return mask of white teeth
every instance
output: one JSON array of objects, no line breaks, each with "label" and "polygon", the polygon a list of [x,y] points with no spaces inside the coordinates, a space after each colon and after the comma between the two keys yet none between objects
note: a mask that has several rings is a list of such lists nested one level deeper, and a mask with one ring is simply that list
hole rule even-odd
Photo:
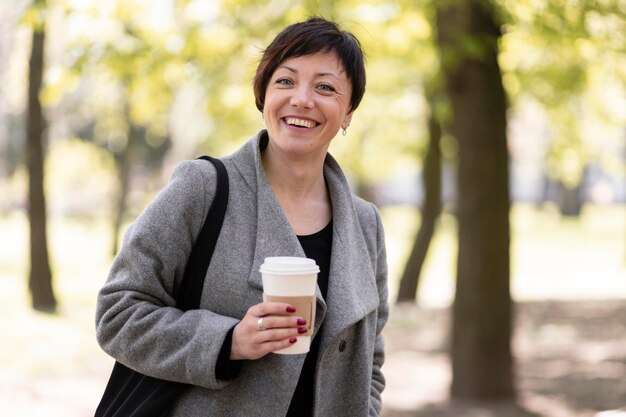
[{"label": "white teeth", "polygon": [[313,121],[300,119],[291,117],[289,117],[285,119],[286,123],[291,124],[289,125],[294,125],[302,127],[311,128],[316,127],[317,123]]}]

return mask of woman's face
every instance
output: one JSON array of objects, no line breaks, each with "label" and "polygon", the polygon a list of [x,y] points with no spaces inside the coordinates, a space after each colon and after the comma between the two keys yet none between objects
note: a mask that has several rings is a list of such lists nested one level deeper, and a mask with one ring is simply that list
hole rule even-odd
[{"label": "woman's face", "polygon": [[263,113],[270,140],[269,146],[290,156],[325,156],[330,143],[340,128],[349,126],[352,114],[349,110],[352,87],[342,64],[334,53],[317,53],[287,59],[280,64],[272,75],[267,86]]}]

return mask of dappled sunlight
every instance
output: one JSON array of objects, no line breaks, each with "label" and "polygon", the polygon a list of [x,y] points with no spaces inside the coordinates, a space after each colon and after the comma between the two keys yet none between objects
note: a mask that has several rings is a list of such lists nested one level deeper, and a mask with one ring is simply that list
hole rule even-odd
[{"label": "dappled sunlight", "polygon": [[[529,205],[517,205],[512,208],[511,223],[512,237],[511,256],[512,294],[518,303],[513,346],[518,365],[519,405],[447,403],[451,374],[448,356],[449,306],[453,297],[455,270],[455,219],[448,214],[441,218],[420,278],[418,305],[393,305],[390,322],[385,330],[389,357],[385,368],[389,379],[384,396],[388,417],[459,417],[515,417],[519,416],[562,417],[592,417],[603,410],[618,409],[624,405],[626,396],[626,240],[626,206],[587,206],[579,219],[562,218],[552,207],[537,208]],[[408,208],[389,207],[383,209],[383,220],[386,227],[390,265],[391,295],[393,299],[410,243],[419,225],[419,214]]]},{"label": "dappled sunlight", "polygon": [[[538,208],[532,205],[516,204],[511,211],[511,294],[516,301],[555,299],[583,299],[626,298],[626,205],[603,206],[587,205],[580,218],[563,218],[556,210],[549,206]],[[417,300],[424,306],[443,307],[451,304],[454,294],[454,282],[456,274],[456,224],[453,215],[444,214],[440,219],[423,268]],[[410,245],[419,225],[419,212],[406,207],[387,207],[382,210],[388,241],[388,255],[390,266],[390,291],[394,297],[400,276],[410,249]]]},{"label": "dappled sunlight", "polygon": [[[384,417],[626,417],[626,238],[625,103],[625,1],[502,0],[479,2],[339,1],[278,2],[191,0],[66,0],[39,2],[1,0],[0,9],[0,355],[0,414],[10,416],[92,417],[103,392],[114,361],[98,347],[95,336],[95,305],[125,225],[149,203],[179,162],[203,154],[226,156],[265,125],[250,85],[263,49],[280,27],[313,14],[331,17],[359,38],[367,57],[367,91],[347,131],[333,139],[330,150],[359,194],[379,204],[385,229],[389,272],[390,318],[385,331],[386,345]],[[456,198],[483,184],[491,196],[480,195],[481,210],[499,206],[504,220],[510,196],[510,266],[502,262],[506,252],[472,255],[484,271],[501,264],[497,278],[508,279],[515,312],[512,343],[515,365],[516,403],[449,402],[452,376],[448,349],[457,271],[457,221],[453,211]],[[400,205],[428,201],[429,188],[417,182],[426,178],[440,189],[443,205],[422,269],[415,303],[395,304],[399,281],[422,218],[416,206]],[[45,268],[41,275],[48,303],[34,303],[52,312],[47,257],[58,307],[54,315],[32,311],[28,282],[31,251]],[[49,247],[31,248],[29,231],[43,237],[45,224]],[[440,160],[441,185],[428,174],[432,157]],[[485,288],[464,292],[483,299],[481,307],[492,305]],[[482,24],[464,26],[485,11]],[[475,182],[458,190],[459,179],[471,179]],[[34,227],[30,228],[26,208],[30,203]],[[504,232],[496,249],[506,247]],[[37,123],[40,107],[46,123]],[[501,205],[488,201],[501,196]],[[498,334],[508,339],[509,329]]]},{"label": "dappled sunlight", "polygon": [[4,318],[0,323],[0,331],[4,335],[0,357],[0,365],[3,371],[0,380],[0,401],[4,415],[78,417],[91,416],[106,382],[106,376],[112,365],[112,360],[100,350],[95,341],[93,321],[93,308],[85,306],[80,308],[63,307],[61,313],[54,315],[32,312],[23,301],[24,297],[5,298],[4,293],[0,312]]},{"label": "dappled sunlight", "polygon": [[613,206],[596,206],[589,204],[584,209],[580,218],[564,218],[555,210],[548,207],[538,211],[531,206],[516,205],[512,212],[512,264],[511,271],[513,296],[519,300],[556,298],[554,299],[626,298],[626,215],[626,207],[617,205]]},{"label": "dappled sunlight", "polygon": [[83,220],[59,219],[51,221],[50,236],[55,288],[61,306],[55,315],[32,311],[26,289],[27,262],[27,219],[21,214],[17,213],[0,220],[0,266],[0,334],[4,334],[0,356],[0,403],[6,415],[77,417],[91,416],[104,387],[113,362],[98,346],[95,339],[95,294],[104,281],[108,267],[107,236],[96,220]]},{"label": "dappled sunlight", "polygon": [[448,387],[451,381],[451,375],[446,353],[441,353],[437,355],[419,353],[415,351],[404,350],[390,355],[385,364],[384,370],[387,381],[386,389],[383,393],[383,400],[386,406],[395,410],[415,410],[435,402],[444,402],[449,398]]},{"label": "dappled sunlight", "polygon": [[[451,302],[454,289],[454,283],[456,259],[455,260],[456,249],[454,245],[456,229],[455,221],[450,214],[444,213],[439,220],[437,232],[433,238],[422,271],[418,292],[419,305],[437,307],[447,306]],[[389,286],[391,298],[395,300],[401,274],[410,251],[410,247],[419,227],[419,213],[416,209],[405,206],[394,206],[381,208],[387,241],[387,253],[389,268]]]},{"label": "dappled sunlight", "polygon": [[448,387],[451,381],[451,372],[448,359],[446,342],[449,325],[449,318],[439,310],[419,310],[414,306],[406,304],[394,306],[389,321],[385,330],[387,359],[385,363],[384,370],[388,385],[383,393],[383,399],[386,404],[395,410],[414,410],[434,402],[444,402],[448,397]]},{"label": "dappled sunlight", "polygon": [[626,394],[626,300],[582,301],[551,301],[518,302],[513,348],[517,363],[518,404],[508,403],[448,402],[448,389],[451,377],[447,350],[450,313],[447,309],[427,309],[403,304],[394,308],[390,322],[386,329],[388,361],[384,368],[389,379],[387,389],[383,394],[387,417],[600,417],[602,410],[618,410],[623,407]]},{"label": "dappled sunlight", "polygon": [[[563,220],[549,210],[537,210],[527,206],[514,208],[512,218],[515,289],[519,303],[513,349],[518,360],[520,400],[526,411],[510,405],[463,405],[446,403],[451,375],[447,353],[449,318],[447,307],[454,287],[454,218],[446,214],[441,220],[424,268],[418,306],[393,305],[389,324],[385,330],[388,358],[384,368],[388,385],[383,395],[388,416],[495,417],[531,416],[550,417],[590,417],[601,410],[618,409],[626,396],[626,299],[623,295],[624,213],[624,207],[588,207],[580,221]],[[11,237],[0,239],[0,332],[5,335],[1,351],[0,402],[11,415],[81,417],[91,416],[106,384],[113,360],[100,350],[95,340],[94,310],[96,294],[105,279],[110,263],[110,230],[104,218],[51,218],[49,238],[56,290],[60,303],[58,315],[35,313],[29,307],[26,285],[27,218],[21,212],[0,218],[0,235]],[[395,295],[396,282],[408,252],[407,247],[420,222],[417,213],[408,208],[391,207],[382,209],[387,235],[392,300]],[[558,264],[569,272],[538,279],[524,263],[531,263],[534,271],[557,269],[552,263],[561,256],[565,247],[569,261]],[[589,261],[594,267],[594,275],[585,276]],[[603,294],[608,299],[600,301],[587,300]],[[570,301],[557,302],[561,293]],[[591,259],[588,251],[592,251],[598,262]]]},{"label": "dappled sunlight", "polygon": [[522,388],[545,396],[566,399],[570,407],[581,410],[587,409],[599,411],[623,406],[626,391],[626,300],[604,300],[602,301],[573,301],[529,304],[521,306],[514,346],[520,363],[519,370]]}]

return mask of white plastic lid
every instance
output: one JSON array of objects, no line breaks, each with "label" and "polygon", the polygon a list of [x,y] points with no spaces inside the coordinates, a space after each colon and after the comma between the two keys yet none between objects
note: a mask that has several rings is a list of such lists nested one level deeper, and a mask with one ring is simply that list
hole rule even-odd
[{"label": "white plastic lid", "polygon": [[275,275],[295,275],[304,274],[319,273],[319,268],[313,259],[298,257],[290,257],[283,256],[279,257],[266,257],[263,264],[260,267],[260,272],[263,273]]}]

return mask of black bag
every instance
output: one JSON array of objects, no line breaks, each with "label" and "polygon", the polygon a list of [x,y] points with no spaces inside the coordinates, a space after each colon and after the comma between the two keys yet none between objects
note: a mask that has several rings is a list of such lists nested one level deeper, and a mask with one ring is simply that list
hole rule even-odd
[{"label": "black bag", "polygon": [[[95,412],[95,417],[156,417],[166,415],[175,401],[189,386],[188,384],[158,379],[144,375],[127,367],[116,361],[102,398]],[[228,198],[229,189],[227,172],[221,160],[206,156],[200,157],[213,163],[217,171],[217,186],[215,198],[196,242],[193,247],[185,269],[183,279],[175,297],[178,308],[184,311],[199,308],[200,301],[205,277],[224,219]]]}]

